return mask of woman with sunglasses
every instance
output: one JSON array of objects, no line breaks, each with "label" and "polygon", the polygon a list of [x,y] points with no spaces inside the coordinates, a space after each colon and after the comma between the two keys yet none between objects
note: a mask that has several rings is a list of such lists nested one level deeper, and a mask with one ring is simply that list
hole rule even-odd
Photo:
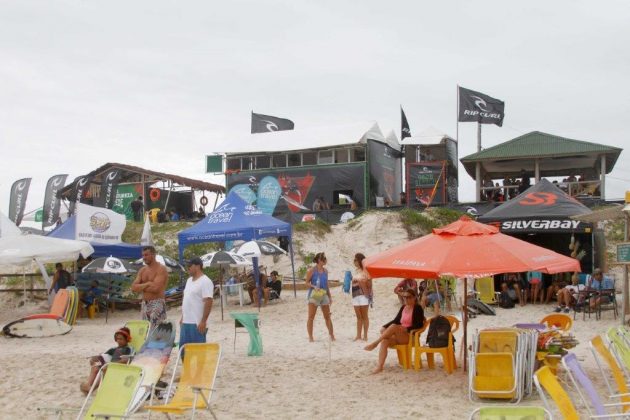
[{"label": "woman with sunglasses", "polygon": [[317,311],[317,307],[321,307],[331,341],[335,341],[330,311],[330,306],[332,303],[332,299],[328,285],[328,274],[327,270],[324,266],[327,262],[325,253],[321,252],[316,254],[313,260],[314,266],[309,269],[306,275],[306,283],[308,287],[308,309],[307,330],[310,342],[314,342],[313,333],[313,323]]},{"label": "woman with sunglasses", "polygon": [[410,331],[421,328],[424,324],[424,313],[422,307],[418,304],[415,290],[410,289],[401,294],[405,300],[405,304],[401,307],[394,319],[386,324],[381,329],[381,333],[378,339],[365,347],[365,350],[370,351],[374,350],[380,343],[378,364],[373,372],[374,374],[382,372],[388,352],[388,347],[391,345],[408,344]]}]

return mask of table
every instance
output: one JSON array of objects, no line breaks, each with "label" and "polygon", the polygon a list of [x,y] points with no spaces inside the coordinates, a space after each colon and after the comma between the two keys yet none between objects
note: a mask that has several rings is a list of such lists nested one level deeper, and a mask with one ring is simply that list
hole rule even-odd
[{"label": "table", "polygon": [[244,285],[247,283],[238,283],[229,285],[222,284],[215,286],[219,288],[221,298],[224,306],[227,306],[227,297],[228,295],[227,290],[232,287],[236,288],[239,296],[239,302],[240,306],[244,306]]}]

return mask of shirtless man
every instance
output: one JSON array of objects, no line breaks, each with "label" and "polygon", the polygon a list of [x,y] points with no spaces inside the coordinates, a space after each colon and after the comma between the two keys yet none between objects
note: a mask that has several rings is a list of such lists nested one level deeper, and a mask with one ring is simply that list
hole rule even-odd
[{"label": "shirtless man", "polygon": [[131,290],[143,294],[141,312],[144,320],[149,320],[152,329],[162,322],[166,320],[166,314],[165,291],[168,276],[166,267],[155,260],[156,252],[154,246],[145,246],[142,251],[142,256],[143,260],[146,265],[140,269],[136,278],[131,286]]}]

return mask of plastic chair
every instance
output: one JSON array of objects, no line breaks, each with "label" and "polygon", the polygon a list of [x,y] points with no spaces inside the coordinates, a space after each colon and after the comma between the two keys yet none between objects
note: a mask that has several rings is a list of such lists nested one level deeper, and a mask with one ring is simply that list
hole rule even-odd
[{"label": "plastic chair", "polygon": [[[605,404],[600,397],[593,383],[583,370],[578,361],[574,353],[569,353],[562,358],[562,363],[585,405],[592,416],[591,406],[596,416],[614,416],[616,415],[608,413],[608,408],[621,407],[625,410],[628,404],[623,402],[619,403],[611,403]],[[590,401],[590,406],[582,391],[585,391]],[[619,416],[628,418],[627,414],[621,414]],[[616,397],[620,397],[618,394]]]},{"label": "plastic chair", "polygon": [[149,333],[150,326],[150,322],[146,320],[134,320],[126,322],[125,327],[130,329],[131,340],[130,344],[135,352],[137,352],[141,349],[143,344],[144,344]]},{"label": "plastic chair", "polygon": [[623,328],[613,327],[607,329],[606,338],[618,363],[626,373],[630,372],[630,347],[624,337]]},{"label": "plastic chair", "polygon": [[[194,419],[197,411],[207,409],[215,420],[216,417],[209,404],[211,398],[221,356],[221,347],[219,343],[187,343],[180,350],[178,359],[174,368],[167,392],[167,397],[163,405],[149,406],[144,407],[149,410],[163,413],[169,419],[169,414],[182,415],[191,410],[191,419]],[[183,358],[182,369],[180,379],[173,397],[169,398],[174,386],[174,381],[178,365]],[[185,358],[183,356],[185,350]]]},{"label": "plastic chair", "polygon": [[240,328],[245,328],[249,334],[250,338],[248,349],[248,356],[259,356],[263,354],[262,341],[259,330],[260,326],[260,320],[258,317],[258,313],[242,313],[230,312],[230,316],[235,320],[234,343],[234,351],[235,353],[235,348],[237,329]]},{"label": "plastic chair", "polygon": [[496,293],[494,289],[494,277],[484,277],[476,279],[475,284],[475,290],[478,295],[478,299],[482,302],[486,304],[497,304]]},{"label": "plastic chair", "polygon": [[[597,336],[590,341],[589,346],[598,366],[607,385],[609,391],[609,395],[619,395],[623,403],[630,403],[630,396],[628,386],[625,380],[624,373],[623,371],[617,363],[612,353],[606,347],[601,337]],[[600,357],[603,358],[606,362],[610,370],[617,385],[618,393],[614,392],[606,375],[600,361]],[[624,407],[624,412],[628,411],[629,407]]]},{"label": "plastic chair", "polygon": [[579,420],[580,417],[574,405],[566,391],[562,387],[557,378],[551,371],[548,366],[544,366],[534,373],[534,382],[538,391],[542,398],[547,409],[551,410],[548,399],[545,395],[544,389],[554,401],[564,420]]},{"label": "plastic chair", "polygon": [[550,412],[546,409],[542,407],[529,406],[525,407],[513,406],[491,406],[487,407],[481,407],[474,410],[469,417],[470,420],[478,419],[479,420],[520,420],[524,419],[533,420],[550,420],[553,418]]},{"label": "plastic chair", "polygon": [[[422,367],[421,354],[426,354],[427,360],[427,364],[430,370],[434,368],[434,354],[437,353],[441,355],[443,361],[444,369],[448,374],[452,373],[457,367],[456,365],[455,352],[453,341],[453,333],[457,331],[459,328],[460,321],[453,316],[447,315],[445,317],[447,318],[451,326],[451,331],[449,335],[447,347],[435,348],[421,345],[421,336],[422,331],[419,331],[414,334],[413,342],[414,364],[414,370],[420,370]],[[430,319],[426,324],[430,324]]]},{"label": "plastic chair", "polygon": [[571,329],[573,320],[570,316],[563,314],[551,314],[544,317],[540,322],[542,324],[546,324],[549,328],[553,327],[557,327],[564,331],[568,331]]},{"label": "plastic chair", "polygon": [[414,346],[416,336],[420,336],[428,327],[430,323],[430,320],[425,320],[423,327],[419,329],[411,330],[409,334],[409,339],[407,344],[393,345],[389,346],[389,348],[397,350],[397,354],[400,367],[401,366],[406,370],[412,368],[412,350]]}]

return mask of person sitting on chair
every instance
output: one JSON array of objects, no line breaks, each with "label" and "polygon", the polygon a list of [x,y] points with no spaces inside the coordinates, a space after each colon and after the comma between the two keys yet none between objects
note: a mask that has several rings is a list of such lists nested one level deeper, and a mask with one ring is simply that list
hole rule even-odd
[{"label": "person sitting on chair", "polygon": [[81,301],[84,305],[84,309],[86,309],[94,303],[98,296],[100,296],[101,292],[98,288],[99,284],[97,280],[93,280],[91,283],[91,288],[86,291],[82,294]]},{"label": "person sitting on chair", "polygon": [[614,283],[612,279],[608,276],[604,276],[602,270],[598,268],[596,268],[588,281],[586,286],[587,290],[591,290],[597,292],[597,293],[594,297],[590,299],[590,306],[591,310],[595,309],[601,304],[611,303],[609,302],[616,297],[614,296],[606,295],[602,295],[600,291],[603,289],[614,289]]},{"label": "person sitting on chair", "polygon": [[[247,284],[247,289],[250,299],[253,304],[258,305],[258,292],[255,279],[253,274],[249,274]],[[267,306],[266,305],[269,299],[270,289],[267,280],[267,276],[261,272],[259,282],[263,298],[263,306]]]},{"label": "person sitting on chair", "polygon": [[117,346],[111,348],[101,355],[90,357],[90,363],[91,369],[87,381],[80,384],[81,391],[87,394],[90,390],[102,366],[107,363],[126,363],[127,359],[123,356],[129,356],[133,350],[129,344],[131,340],[130,328],[122,327],[115,332],[114,336]]},{"label": "person sitting on chair", "polygon": [[524,306],[527,302],[527,295],[529,287],[529,283],[522,277],[520,273],[509,273],[506,280],[503,284],[507,285],[507,290],[510,295],[510,298],[515,301],[518,300],[520,306]]},{"label": "person sitting on chair", "polygon": [[[568,285],[561,289],[557,293],[557,306],[554,311],[559,312],[569,313],[571,307],[576,304],[579,293],[585,289],[585,285],[579,284],[578,274],[574,273],[571,278],[573,284]],[[579,311],[579,308],[576,308],[576,311]]]},{"label": "person sitting on chair", "polygon": [[408,290],[413,290],[415,295],[417,295],[417,291],[418,287],[416,280],[408,278],[405,278],[397,284],[394,289],[394,293],[397,294],[401,305],[405,304],[404,298],[401,295]]},{"label": "person sitting on chair", "polygon": [[364,348],[367,351],[373,351],[380,343],[378,365],[373,371],[374,374],[382,372],[386,359],[390,345],[408,344],[409,340],[409,333],[413,330],[422,328],[425,322],[423,308],[418,304],[415,289],[410,289],[400,294],[405,300],[405,304],[401,306],[395,318],[391,321],[382,326],[379,338]]},{"label": "person sitting on chair", "polygon": [[271,288],[271,290],[275,292],[275,297],[273,294],[271,299],[275,298],[279,298],[281,293],[282,287],[282,282],[283,281],[278,278],[279,277],[278,272],[275,270],[270,273],[269,279],[268,277],[267,281],[267,285]]}]

